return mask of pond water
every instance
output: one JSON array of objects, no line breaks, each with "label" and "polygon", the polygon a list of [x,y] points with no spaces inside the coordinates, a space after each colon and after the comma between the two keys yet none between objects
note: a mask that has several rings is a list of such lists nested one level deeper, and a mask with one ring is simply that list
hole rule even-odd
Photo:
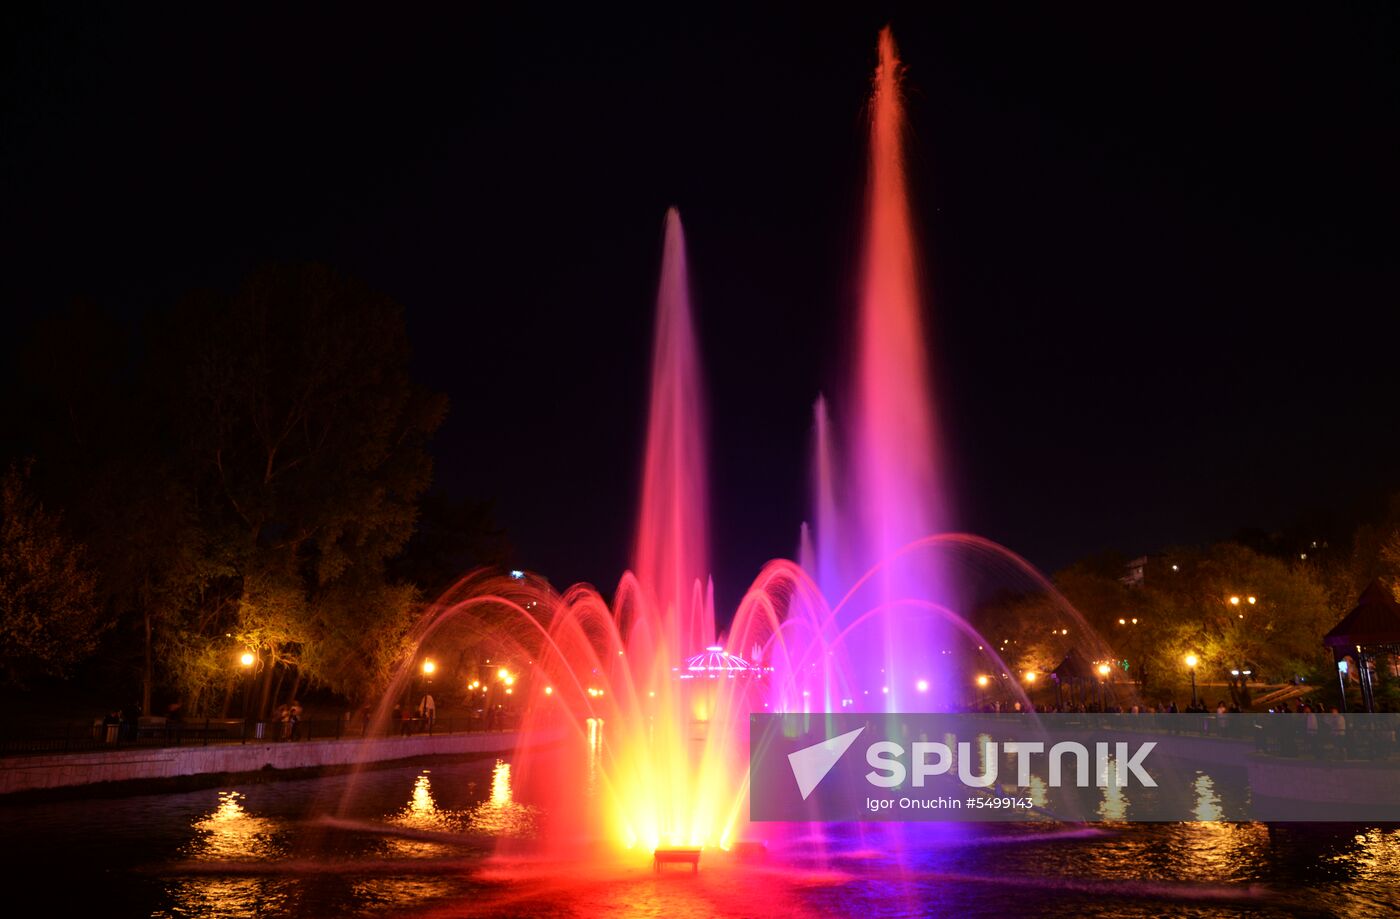
[{"label": "pond water", "polygon": [[495,853],[497,837],[530,838],[542,814],[515,796],[509,761],[488,759],[444,765],[397,767],[361,773],[352,805],[333,821],[349,776],[258,783],[179,793],[0,807],[11,880],[48,894],[56,912],[81,915],[179,917],[324,916],[759,916],[770,915],[1147,917],[1400,916],[1400,828],[1392,826],[1239,823],[1038,825],[825,825],[775,843],[759,858],[705,852],[698,875],[679,865],[656,875],[645,862],[616,864]]}]

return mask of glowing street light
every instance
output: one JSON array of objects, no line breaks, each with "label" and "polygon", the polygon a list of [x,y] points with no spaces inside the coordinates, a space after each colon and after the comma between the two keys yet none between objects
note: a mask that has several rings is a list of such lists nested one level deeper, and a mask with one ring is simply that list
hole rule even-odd
[{"label": "glowing street light", "polygon": [[929,688],[929,682],[925,679],[919,679],[916,684],[916,688],[918,692],[923,693],[927,692]]},{"label": "glowing street light", "polygon": [[1231,596],[1229,599],[1230,604],[1236,606],[1240,605],[1241,599],[1239,596]]},{"label": "glowing street light", "polygon": [[510,675],[508,669],[504,667],[498,669],[497,674],[497,679],[504,680]]},{"label": "glowing street light", "polygon": [[1257,603],[1257,598],[1251,595],[1246,598],[1248,604],[1253,605]]},{"label": "glowing street light", "polygon": [[985,675],[979,675],[976,680],[978,687],[986,687],[989,682],[989,678]]},{"label": "glowing street light", "polygon": [[1197,702],[1197,693],[1195,673],[1199,658],[1193,653],[1189,653],[1183,658],[1190,671],[1192,690],[1192,704],[1194,709]]},{"label": "glowing street light", "polygon": [[422,671],[424,675],[430,676],[436,671],[436,664],[431,660],[424,660],[422,667]]},{"label": "glowing street light", "polygon": [[1101,676],[1106,677],[1109,675],[1111,668],[1107,663],[1101,663],[1098,667],[1098,671]]},{"label": "glowing street light", "polygon": [[1025,674],[1025,678],[1026,682],[1030,683],[1034,683],[1037,678],[1037,673],[1034,671],[1027,671]]},{"label": "glowing street light", "polygon": [[546,686],[543,692],[547,695],[553,695],[553,690],[552,686]]},{"label": "glowing street light", "polygon": [[253,653],[249,652],[244,652],[240,658],[240,662],[243,667],[251,667],[254,663],[256,659]]}]

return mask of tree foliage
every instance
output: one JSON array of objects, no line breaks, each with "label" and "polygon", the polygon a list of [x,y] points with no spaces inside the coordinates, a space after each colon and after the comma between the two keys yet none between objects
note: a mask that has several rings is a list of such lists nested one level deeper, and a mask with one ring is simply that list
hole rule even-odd
[{"label": "tree foliage", "polygon": [[7,682],[18,684],[34,674],[61,675],[94,650],[105,625],[94,594],[94,577],[86,562],[84,549],[65,534],[60,515],[48,512],[30,490],[28,466],[11,466],[0,479],[0,667]]},{"label": "tree foliage", "polygon": [[[103,316],[84,306],[41,325],[27,353],[23,370],[32,392],[31,438],[46,458],[45,492],[60,497],[89,546],[99,602],[121,626],[114,634],[116,656],[141,673],[147,707],[156,684],[183,698],[187,711],[210,711],[228,703],[243,673],[236,660],[247,649],[258,654],[259,704],[266,707],[288,673],[287,688],[310,683],[362,698],[384,684],[421,599],[413,578],[425,565],[403,560],[433,468],[426,444],[446,413],[446,400],[411,380],[406,330],[399,305],[322,265],[288,265],[259,270],[233,294],[196,294],[147,322],[134,348]],[[487,532],[490,513],[464,513],[453,522]]]}]

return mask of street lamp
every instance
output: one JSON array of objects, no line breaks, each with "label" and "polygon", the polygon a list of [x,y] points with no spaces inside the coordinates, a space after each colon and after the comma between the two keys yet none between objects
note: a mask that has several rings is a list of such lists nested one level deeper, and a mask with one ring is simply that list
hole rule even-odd
[{"label": "street lamp", "polygon": [[1195,669],[1199,661],[1197,656],[1193,653],[1188,653],[1185,657],[1185,662],[1190,671],[1192,688],[1192,706],[1195,707],[1197,703],[1197,694],[1195,674]]},{"label": "street lamp", "polygon": [[430,659],[424,661],[422,665],[422,671],[424,675],[430,677],[435,672],[436,666],[434,662]]},{"label": "street lamp", "polygon": [[1100,711],[1106,711],[1106,682],[1111,670],[1109,664],[1105,663],[1099,663],[1097,670],[1101,678],[1100,685]]},{"label": "street lamp", "polygon": [[[243,717],[246,725],[251,698],[253,680],[246,675],[243,680],[244,684],[244,695],[242,707]],[[245,674],[251,674],[257,661],[256,655],[251,651],[246,651],[238,658]]]}]

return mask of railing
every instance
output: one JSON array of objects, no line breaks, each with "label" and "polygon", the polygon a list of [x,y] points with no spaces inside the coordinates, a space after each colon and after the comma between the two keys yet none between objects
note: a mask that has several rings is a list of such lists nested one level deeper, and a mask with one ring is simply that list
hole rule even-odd
[{"label": "railing", "polygon": [[[1092,713],[1044,713],[1057,718],[1057,726],[1099,730],[1126,731],[1220,739],[1251,744],[1255,753],[1277,757],[1346,760],[1383,760],[1400,756],[1400,716],[1392,714],[1345,714],[1315,713],[1310,717],[1303,713],[1170,713],[1108,714]],[[977,715],[995,721],[1008,721],[1027,717],[1020,712]]]},{"label": "railing", "polygon": [[209,718],[174,720],[145,717],[136,722],[107,723],[103,721],[63,722],[26,736],[0,735],[0,755],[47,754],[125,749],[279,742],[293,742],[398,737],[513,730],[518,726],[519,715],[498,713],[490,720],[482,712],[428,720],[421,718],[400,719],[384,725],[373,725],[361,719],[312,719],[293,722]]}]

